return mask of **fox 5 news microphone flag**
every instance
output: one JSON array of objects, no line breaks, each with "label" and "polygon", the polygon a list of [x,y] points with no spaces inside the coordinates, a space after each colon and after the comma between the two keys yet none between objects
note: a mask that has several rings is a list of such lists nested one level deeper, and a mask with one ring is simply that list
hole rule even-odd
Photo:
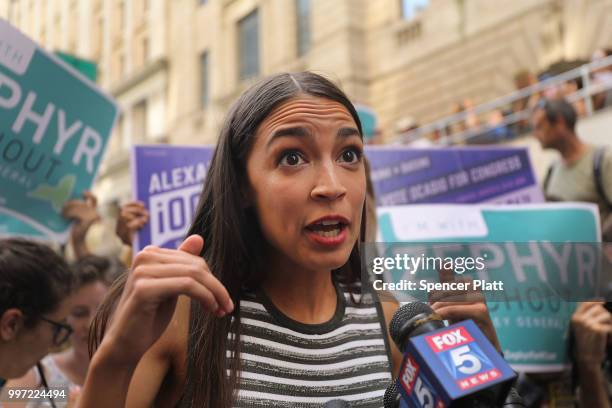
[{"label": "fox 5 news microphone flag", "polygon": [[480,391],[487,390],[492,395],[487,395],[489,399],[497,401],[504,399],[516,375],[478,328],[473,321],[469,320],[436,331],[411,338],[407,343],[405,356],[399,374],[398,383],[401,394],[410,407],[447,407],[476,395]]},{"label": "fox 5 news microphone flag", "polygon": [[26,235],[63,242],[67,239],[70,222],[61,216],[62,205],[68,200],[81,197],[83,191],[90,189],[105,151],[118,111],[116,103],[87,79],[55,56],[46,52],[27,37],[4,20],[0,19],[0,183],[0,235]]},{"label": "fox 5 news microphone flag", "polygon": [[194,216],[207,172],[214,150],[214,146],[196,146],[140,145],[133,147],[131,165],[134,199],[142,201],[149,212],[150,216],[149,222],[139,231],[134,242],[134,251],[138,251],[148,245],[154,245],[172,249],[177,248],[185,237]]}]

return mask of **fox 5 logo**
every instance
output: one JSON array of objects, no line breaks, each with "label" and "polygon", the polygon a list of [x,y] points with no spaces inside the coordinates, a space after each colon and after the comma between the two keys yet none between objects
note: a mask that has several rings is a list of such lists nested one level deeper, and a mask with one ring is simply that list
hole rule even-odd
[{"label": "fox 5 logo", "polygon": [[481,372],[494,368],[492,363],[465,328],[460,326],[444,332],[428,336],[427,341],[432,349],[440,359],[452,376],[457,380],[472,376]]},{"label": "fox 5 logo", "polygon": [[417,362],[412,358],[408,356],[404,362],[400,378],[402,386],[408,397],[408,400],[412,402],[410,406],[414,406],[424,408],[445,408],[444,402],[439,399],[431,385],[423,375]]},{"label": "fox 5 logo", "polygon": [[478,373],[490,370],[494,368],[493,364],[491,362],[476,343],[468,344],[441,353],[438,355],[447,369],[456,380],[458,380],[478,374]]}]

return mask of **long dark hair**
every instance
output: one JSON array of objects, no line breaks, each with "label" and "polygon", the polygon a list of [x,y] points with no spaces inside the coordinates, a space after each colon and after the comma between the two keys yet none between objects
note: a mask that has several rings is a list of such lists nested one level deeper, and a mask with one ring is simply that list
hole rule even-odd
[{"label": "long dark hair", "polygon": [[[202,254],[212,272],[228,290],[236,306],[232,315],[221,319],[204,312],[198,302],[193,301],[191,305],[188,356],[187,386],[182,399],[182,406],[195,406],[208,408],[231,407],[240,369],[240,319],[239,306],[242,293],[246,290],[255,289],[263,280],[265,243],[255,211],[246,204],[245,195],[249,188],[246,170],[247,157],[252,148],[257,130],[262,121],[280,104],[301,94],[325,98],[342,104],[352,116],[361,135],[362,129],[358,116],[352,104],[343,92],[330,81],[315,73],[304,72],[292,74],[284,73],[261,80],[241,95],[229,110],[223,125],[194,219],[188,235],[199,234],[204,238],[204,248]],[[356,284],[360,279],[360,258],[357,242],[346,264],[334,272],[338,280],[348,285],[354,292],[359,290]],[[362,210],[361,241],[364,239],[365,214]],[[225,357],[229,349],[231,358]],[[228,341],[228,333],[233,334]],[[225,375],[229,368],[230,376]]]}]

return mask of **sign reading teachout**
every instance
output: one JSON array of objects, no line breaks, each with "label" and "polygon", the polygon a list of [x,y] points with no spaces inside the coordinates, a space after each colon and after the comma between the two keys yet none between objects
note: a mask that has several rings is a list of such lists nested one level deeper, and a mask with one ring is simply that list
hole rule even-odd
[{"label": "sign reading teachout", "polygon": [[509,148],[483,147],[415,149],[398,146],[390,147],[368,147],[366,154],[371,165],[371,176],[375,187],[377,204],[383,206],[430,203],[521,203],[544,202],[544,197],[538,185],[526,148]]},{"label": "sign reading teachout", "polygon": [[[457,261],[471,258],[483,260],[484,268],[471,266],[473,274],[454,268],[454,277],[465,275],[489,283],[502,282],[499,287],[485,288],[483,292],[487,298],[488,307],[506,358],[518,371],[540,372],[561,370],[568,362],[567,347],[569,321],[575,308],[575,302],[594,298],[600,295],[606,281],[600,266],[601,261],[599,217],[596,205],[583,203],[548,203],[503,206],[485,205],[424,205],[385,207],[378,208],[378,221],[380,228],[380,241],[385,243],[387,257],[396,253],[412,253],[420,257],[450,257]],[[385,271],[385,282],[420,281],[422,272],[397,268]],[[421,295],[422,291],[404,292],[399,294]]]},{"label": "sign reading teachout", "polygon": [[191,223],[196,210],[203,184],[214,150],[213,146],[200,146],[143,145],[132,147],[132,173],[134,198],[144,203],[150,214],[150,220],[139,232],[134,243],[134,250],[138,251],[148,245],[154,245],[174,249],[183,241]]},{"label": "sign reading teachout", "polygon": [[69,199],[79,198],[84,190],[90,189],[102,158],[117,115],[118,108],[111,98],[104,94],[92,83],[56,57],[46,52],[4,20],[0,20],[0,235],[32,235],[64,242],[68,235],[69,222],[61,216],[62,205]]}]

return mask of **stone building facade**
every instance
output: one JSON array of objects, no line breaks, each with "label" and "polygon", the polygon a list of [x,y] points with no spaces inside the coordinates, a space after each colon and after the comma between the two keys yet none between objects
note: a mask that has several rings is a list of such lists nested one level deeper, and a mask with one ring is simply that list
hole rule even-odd
[{"label": "stone building facade", "polygon": [[232,101],[257,78],[281,71],[315,70],[338,82],[354,101],[370,106],[376,111],[385,137],[390,139],[398,121],[408,116],[422,124],[448,114],[453,103],[464,98],[484,102],[514,91],[513,75],[521,69],[538,71],[559,60],[587,59],[597,47],[612,45],[612,0],[521,0],[505,1],[483,0],[0,0],[0,15],[51,51],[57,50],[95,61],[98,65],[98,83],[119,102],[122,113],[100,172],[96,190],[103,202],[127,199],[131,194],[128,147],[135,143],[162,143],[193,144],[214,143],[225,112]]}]

